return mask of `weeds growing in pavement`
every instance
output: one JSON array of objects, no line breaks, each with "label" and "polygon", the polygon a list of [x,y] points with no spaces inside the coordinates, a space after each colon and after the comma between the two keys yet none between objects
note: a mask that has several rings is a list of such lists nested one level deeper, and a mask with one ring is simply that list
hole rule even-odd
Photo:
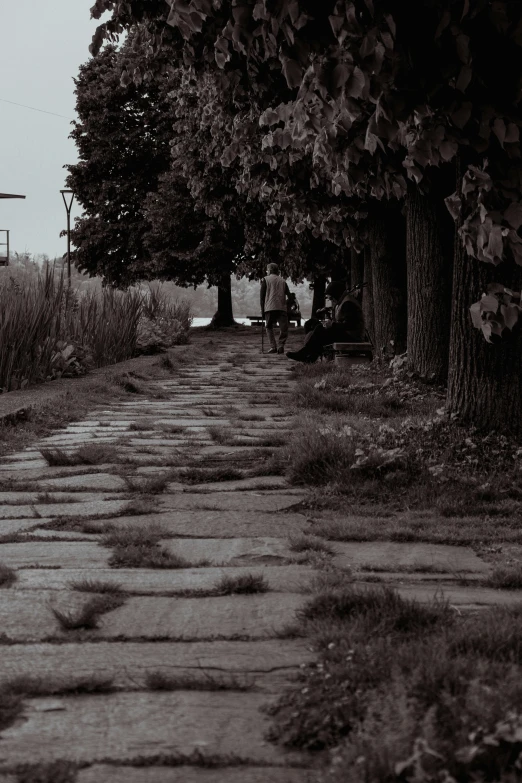
[{"label": "weeds growing in pavement", "polygon": [[107,533],[114,529],[114,523],[107,520],[91,520],[80,517],[71,516],[69,517],[63,517],[55,518],[38,526],[43,530],[50,530],[74,532],[89,534],[98,534]]},{"label": "weeds growing in pavement", "polygon": [[12,586],[16,581],[18,577],[16,571],[2,563],[0,563],[0,588],[8,588]]},{"label": "weeds growing in pavement", "polygon": [[289,549],[294,552],[319,552],[327,554],[332,554],[334,550],[325,540],[317,536],[302,534],[301,535],[291,536],[289,539]]},{"label": "weeds growing in pavement", "polygon": [[157,427],[164,433],[172,435],[179,435],[185,433],[185,429],[183,426],[174,424],[164,424]]},{"label": "weeds growing in pavement", "polygon": [[413,633],[452,623],[453,613],[448,604],[442,601],[427,605],[404,599],[391,589],[361,591],[351,587],[341,591],[333,591],[316,594],[299,613],[301,621],[330,620],[341,622],[349,621],[369,628],[382,634],[401,633]]},{"label": "weeds growing in pavement", "polygon": [[263,457],[257,459],[249,468],[246,474],[248,477],[263,476],[281,476],[285,474],[287,469],[287,465],[282,455],[276,452],[272,452],[264,455]]},{"label": "weeds growing in pavement", "polygon": [[354,578],[352,572],[347,570],[331,569],[327,569],[321,571],[308,580],[305,586],[304,592],[311,593],[321,593],[344,590],[350,588],[353,584]]},{"label": "weeds growing in pavement", "polygon": [[256,438],[255,442],[256,446],[261,447],[275,447],[284,446],[287,442],[287,436],[281,435],[271,435],[267,436]]},{"label": "weeds growing in pavement", "polygon": [[219,412],[218,412],[211,408],[207,407],[202,407],[201,410],[202,414],[207,417],[218,417],[220,416]]},{"label": "weeds growing in pavement", "polygon": [[150,431],[154,429],[154,422],[151,422],[147,419],[140,419],[133,422],[129,425],[129,431],[136,431],[140,432],[145,431]]},{"label": "weeds growing in pavement", "polygon": [[260,395],[248,398],[248,405],[274,405],[278,404],[280,398],[276,395]]},{"label": "weeds growing in pavement", "polygon": [[70,586],[74,590],[80,592],[84,592],[100,594],[123,595],[126,592],[119,583],[97,580],[85,580],[73,581]]},{"label": "weeds growing in pavement", "polygon": [[117,451],[115,445],[97,444],[87,444],[74,451],[68,451],[58,448],[47,448],[41,449],[41,454],[50,466],[97,465],[103,463],[108,463],[116,461]]},{"label": "weeds growing in pavement", "polygon": [[485,584],[490,587],[501,589],[513,590],[522,588],[522,564],[518,563],[514,565],[501,566],[495,567],[485,581]]},{"label": "weeds growing in pavement", "polygon": [[133,544],[128,544],[124,546],[115,547],[112,555],[109,561],[109,566],[117,568],[139,568],[162,569],[180,569],[194,567],[191,563],[181,556],[175,554],[157,545],[151,546],[140,546]]},{"label": "weeds growing in pavement", "polygon": [[212,425],[207,428],[210,436],[213,441],[218,444],[230,446],[237,445],[238,440],[235,435],[229,433],[225,427],[216,425]]},{"label": "weeds growing in pavement", "polygon": [[149,477],[138,477],[124,476],[125,483],[131,491],[144,495],[154,495],[163,493],[168,486],[172,482],[173,478],[171,471],[159,474],[157,473]]},{"label": "weeds growing in pavement", "polygon": [[223,575],[220,580],[216,583],[215,588],[216,593],[220,595],[247,594],[255,594],[268,592],[270,588],[269,584],[263,574],[242,574],[233,576]]},{"label": "weeds growing in pavement", "polygon": [[156,503],[147,495],[142,496],[137,496],[129,501],[122,511],[122,516],[137,516],[146,515],[156,512]]},{"label": "weeds growing in pavement", "polygon": [[250,678],[230,673],[217,674],[201,669],[197,673],[173,674],[161,671],[154,671],[146,674],[146,685],[148,689],[157,691],[195,690],[202,691],[247,691],[252,689],[253,684]]},{"label": "weeds growing in pavement", "polygon": [[102,615],[115,609],[123,605],[124,601],[123,596],[115,594],[105,594],[96,596],[85,603],[80,609],[69,612],[63,612],[52,606],[52,611],[62,630],[66,631],[77,630],[90,630],[97,629]]},{"label": "weeds growing in pavement", "polygon": [[182,483],[193,485],[214,482],[220,482],[241,479],[244,477],[244,473],[239,469],[223,466],[210,469],[195,467],[188,468],[181,473],[179,477]]},{"label": "weeds growing in pavement", "polygon": [[184,558],[160,546],[159,541],[169,535],[160,526],[153,526],[143,529],[125,526],[116,529],[102,538],[102,545],[112,548],[113,552],[109,561],[109,566],[117,568],[137,568],[174,569],[194,567],[191,563]]}]

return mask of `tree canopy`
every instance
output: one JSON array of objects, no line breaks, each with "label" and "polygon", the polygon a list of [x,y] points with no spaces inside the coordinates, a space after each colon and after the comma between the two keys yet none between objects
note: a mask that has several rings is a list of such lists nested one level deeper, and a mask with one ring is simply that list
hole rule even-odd
[{"label": "tree canopy", "polygon": [[[235,122],[222,161],[230,167],[238,158],[243,169],[242,180],[272,202],[267,216],[283,215],[282,227],[302,232],[304,226],[328,238],[360,246],[360,221],[373,200],[404,198],[409,180],[421,188],[429,188],[429,170],[458,159],[463,175],[458,189],[447,204],[459,224],[459,235],[469,255],[497,265],[505,257],[522,264],[522,243],[517,231],[522,223],[520,147],[522,4],[499,0],[320,0],[248,0],[242,2],[199,0],[170,0],[166,3],[142,0],[96,0],[93,16],[112,10],[112,19],[98,30],[93,48],[135,22],[145,23],[154,39],[171,28],[177,52],[182,47],[184,62],[200,72],[221,69],[224,85],[236,74],[246,74],[253,115]],[[282,170],[281,182],[256,183],[248,179],[252,164],[245,138],[258,122],[262,127],[262,159],[274,171]],[[309,187],[301,192],[286,169],[304,165],[309,172]],[[270,88],[283,79],[286,90]],[[502,331],[502,318],[491,328]]]},{"label": "tree canopy", "polygon": [[77,112],[79,116],[71,135],[78,149],[79,163],[68,166],[69,174],[67,183],[75,192],[85,212],[73,227],[72,236],[75,247],[75,260],[79,269],[103,276],[109,282],[122,284],[147,275],[146,269],[151,266],[151,258],[144,243],[144,237],[149,227],[143,211],[143,195],[155,188],[160,175],[168,169],[170,162],[171,123],[168,116],[167,85],[156,79],[143,80],[140,84],[122,79],[125,66],[134,71],[139,55],[130,40],[121,53],[113,46],[108,46],[97,56],[81,67],[76,83]]}]

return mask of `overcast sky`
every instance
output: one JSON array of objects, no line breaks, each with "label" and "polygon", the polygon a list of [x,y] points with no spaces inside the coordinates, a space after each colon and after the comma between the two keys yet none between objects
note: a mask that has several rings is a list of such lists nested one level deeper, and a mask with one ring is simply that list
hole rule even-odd
[{"label": "overcast sky", "polygon": [[[0,200],[0,229],[11,229],[11,250],[56,256],[66,252],[66,239],[58,236],[66,226],[66,212],[60,193],[66,174],[63,166],[77,160],[75,145],[68,137],[71,130],[70,119],[75,117],[74,79],[81,64],[89,58],[88,46],[97,23],[89,18],[93,0],[15,0],[11,2],[0,0],[0,192],[26,195],[26,200]],[[64,116],[58,117],[13,105],[4,101],[11,101]]]}]

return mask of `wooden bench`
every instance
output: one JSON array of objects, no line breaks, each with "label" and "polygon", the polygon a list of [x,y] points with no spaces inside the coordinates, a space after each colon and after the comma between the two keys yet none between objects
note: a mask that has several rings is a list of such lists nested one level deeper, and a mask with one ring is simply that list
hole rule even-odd
[{"label": "wooden bench", "polygon": [[373,346],[371,342],[337,342],[324,347],[324,354],[325,358],[332,360],[341,365],[347,365],[364,363],[373,359]]},{"label": "wooden bench", "polygon": [[[291,313],[293,314],[288,314],[288,321],[291,326],[294,322],[298,328],[301,326],[301,321],[302,317],[301,314]],[[263,319],[261,315],[257,315],[255,316],[246,316],[252,324],[258,324],[263,323]]]}]

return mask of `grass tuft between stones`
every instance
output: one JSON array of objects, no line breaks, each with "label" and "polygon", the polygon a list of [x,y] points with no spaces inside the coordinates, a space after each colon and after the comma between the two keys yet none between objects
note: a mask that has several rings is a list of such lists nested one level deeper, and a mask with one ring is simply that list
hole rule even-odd
[{"label": "grass tuft between stones", "polygon": [[116,583],[98,580],[90,580],[86,579],[84,580],[76,581],[72,582],[70,586],[74,591],[101,594],[109,594],[122,595],[126,592],[120,584]]},{"label": "grass tuft between stones", "polygon": [[216,584],[215,588],[216,594],[223,595],[244,594],[255,594],[268,592],[271,589],[264,575],[260,574],[243,574],[234,576],[224,575]]},{"label": "grass tuft between stones", "polygon": [[291,536],[289,539],[289,549],[294,552],[318,552],[328,554],[333,554],[333,547],[321,538],[317,536],[303,534],[301,535]]},{"label": "grass tuft between stones", "polygon": [[499,566],[494,569],[485,581],[486,585],[493,588],[500,589],[513,590],[522,588],[522,564],[518,563],[514,565]]},{"label": "grass tuft between stones", "polygon": [[12,586],[16,581],[18,577],[16,571],[2,563],[0,563],[0,588],[8,588]]},{"label": "grass tuft between stones", "polygon": [[94,465],[116,461],[117,451],[113,445],[99,444],[87,444],[74,451],[68,451],[58,448],[45,448],[40,450],[43,457],[47,462],[49,466],[61,466]]},{"label": "grass tuft between stones", "polygon": [[68,612],[64,612],[52,606],[52,611],[62,630],[66,631],[79,630],[94,630],[98,628],[102,615],[115,609],[123,605],[125,601],[123,595],[113,594],[98,595],[86,602],[80,609]]},{"label": "grass tuft between stones", "polygon": [[124,480],[130,490],[141,495],[154,495],[163,493],[172,481],[173,477],[171,472],[166,472],[161,474],[156,474],[150,477],[138,477],[125,476]]},{"label": "grass tuft between stones", "polygon": [[252,689],[253,683],[249,678],[231,673],[218,674],[201,669],[198,674],[188,673],[180,674],[157,671],[146,673],[146,685],[150,690],[161,691],[192,690],[205,691],[247,691]]},{"label": "grass tuft between stones", "polygon": [[188,560],[155,544],[151,546],[142,546],[134,544],[114,547],[113,553],[109,560],[109,566],[117,568],[139,568],[162,569],[177,569],[190,568],[191,564]]},{"label": "grass tuft between stones", "polygon": [[243,472],[238,469],[224,466],[222,467],[216,467],[212,469],[208,469],[195,467],[187,469],[180,474],[180,479],[183,483],[191,485],[201,484],[213,482],[219,482],[242,479],[244,476]]},{"label": "grass tuft between stones", "polygon": [[136,528],[129,526],[123,526],[114,530],[103,537],[101,543],[105,546],[112,548],[113,552],[109,560],[109,566],[118,568],[183,569],[181,568],[202,567],[208,565],[210,561],[204,560],[192,563],[181,556],[162,547],[159,543],[161,539],[168,537],[168,532],[158,525],[154,525],[147,528]]}]

